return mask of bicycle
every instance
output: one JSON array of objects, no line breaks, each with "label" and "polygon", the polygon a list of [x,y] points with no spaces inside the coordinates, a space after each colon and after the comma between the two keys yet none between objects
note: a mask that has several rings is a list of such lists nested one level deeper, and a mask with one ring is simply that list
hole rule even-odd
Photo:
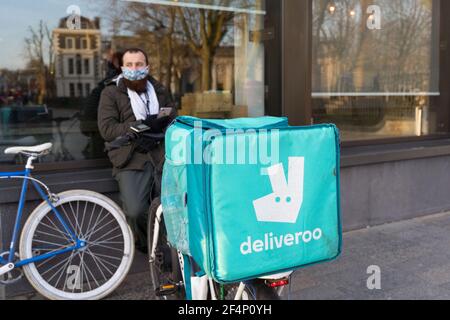
[{"label": "bicycle", "polygon": [[[153,287],[157,298],[165,300],[181,300],[185,299],[194,300],[280,300],[285,287],[290,283],[289,279],[293,272],[282,273],[238,283],[223,285],[216,282],[202,271],[190,256],[186,256],[171,246],[167,240],[167,233],[164,222],[163,213],[163,208],[159,198],[155,198],[150,207],[148,227],[148,241],[150,270]],[[186,275],[186,268],[190,269]],[[194,275],[189,279],[186,278]]]},{"label": "bicycle", "polygon": [[[161,176],[164,160],[153,159],[153,176],[155,180],[150,193],[151,197],[150,202],[147,233],[149,253],[149,266],[153,289],[157,298],[165,300],[181,300],[187,298],[202,300],[210,299],[215,300],[279,300],[285,286],[288,285],[291,272],[284,273],[230,285],[221,285],[215,282],[210,278],[203,274],[191,257],[184,256],[181,252],[172,247],[167,240],[167,234],[164,222],[163,211],[160,198]],[[131,133],[121,136],[106,145],[108,151],[120,148],[134,142],[141,137],[152,139],[158,144],[162,144],[165,138],[165,134],[145,133]],[[192,268],[190,274],[202,274],[188,281],[196,283],[186,286],[185,267]]]},{"label": "bicycle", "polygon": [[[0,179],[23,179],[19,203],[9,250],[0,254],[0,269],[1,283],[6,285],[15,283],[25,275],[29,282],[40,294],[50,299],[70,299],[79,300],[104,298],[115,290],[125,278],[131,266],[134,255],[134,242],[131,230],[120,207],[106,196],[87,190],[72,190],[55,194],[41,181],[32,177],[33,161],[50,153],[53,144],[48,143],[31,147],[12,147],[5,150],[6,154],[27,156],[27,160],[24,171],[16,172],[0,172]],[[18,254],[16,249],[29,181],[44,201],[32,211],[22,229],[20,237]]]},{"label": "bicycle", "polygon": [[[287,118],[268,117],[225,120],[215,119],[203,119],[185,116],[177,118],[166,131],[166,151],[162,182],[161,197],[152,202],[148,229],[150,256],[149,261],[156,295],[162,299],[213,300],[271,300],[280,299],[294,272],[304,267],[333,260],[340,256],[342,244],[339,197],[339,132],[334,125],[328,124],[304,127],[290,127]],[[261,156],[270,147],[273,158],[269,161],[255,158],[251,160],[250,154]],[[322,178],[308,180],[308,175]]]},{"label": "bicycle", "polygon": [[[289,127],[286,118],[268,118],[225,120],[208,120],[190,117],[179,117],[170,125],[165,134],[154,138],[158,143],[167,142],[164,169],[160,171],[160,165],[154,165],[154,175],[159,185],[165,180],[156,197],[151,198],[148,223],[148,240],[150,275],[156,297],[161,299],[214,300],[279,300],[295,270],[317,263],[330,261],[340,256],[342,243],[339,198],[339,137],[335,125],[320,125],[308,127]],[[262,164],[242,167],[227,166],[222,163],[191,162],[187,160],[198,152],[202,157],[223,154],[223,142],[228,138],[249,137],[254,147],[258,144],[256,139],[264,140],[265,129],[273,130],[273,138],[283,152],[284,163],[275,158],[270,168]],[[305,159],[311,164],[318,158],[327,160],[315,166],[316,174],[325,178],[310,182],[310,188],[304,189]],[[130,134],[119,138],[110,144],[117,148],[131,143],[141,135]],[[319,193],[324,188],[328,188],[326,205],[316,205]],[[257,185],[260,193],[245,197],[244,186],[248,189]],[[311,207],[299,216],[305,194]],[[235,213],[240,210],[244,213],[237,224]],[[284,254],[274,254],[276,249],[286,249]],[[229,129],[244,128],[249,132]],[[253,232],[242,242],[247,232]],[[242,201],[236,201],[233,192]],[[284,168],[287,164],[287,176]],[[234,187],[243,184],[241,188]]]}]

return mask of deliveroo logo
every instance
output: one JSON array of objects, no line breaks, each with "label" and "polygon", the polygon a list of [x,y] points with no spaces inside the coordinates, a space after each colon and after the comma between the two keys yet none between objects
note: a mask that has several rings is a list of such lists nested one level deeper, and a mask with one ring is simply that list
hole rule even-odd
[{"label": "deliveroo logo", "polygon": [[289,157],[288,177],[287,180],[282,163],[270,167],[267,172],[273,189],[273,193],[252,202],[256,212],[257,220],[261,222],[290,223],[294,225],[297,221],[303,200],[304,170],[304,157]]},{"label": "deliveroo logo", "polygon": [[[282,163],[273,166],[268,169],[267,173],[270,179],[273,193],[252,202],[256,212],[257,220],[261,222],[284,223],[295,224],[298,219],[303,200],[304,174],[304,157],[289,157],[289,163],[287,180]],[[274,232],[268,232],[259,238],[249,234],[240,245],[240,253],[245,256],[252,254],[256,254],[280,249],[318,241],[322,238],[323,234],[321,228],[317,228],[312,231],[307,230],[284,234],[278,234]]]}]

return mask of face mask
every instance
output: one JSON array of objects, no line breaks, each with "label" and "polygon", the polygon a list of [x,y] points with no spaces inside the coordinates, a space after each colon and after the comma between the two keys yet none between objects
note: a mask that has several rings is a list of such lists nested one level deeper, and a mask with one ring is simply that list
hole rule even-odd
[{"label": "face mask", "polygon": [[131,81],[136,81],[145,79],[148,76],[149,72],[148,67],[146,67],[141,69],[133,70],[128,68],[122,67],[122,71],[124,78],[125,78]]}]

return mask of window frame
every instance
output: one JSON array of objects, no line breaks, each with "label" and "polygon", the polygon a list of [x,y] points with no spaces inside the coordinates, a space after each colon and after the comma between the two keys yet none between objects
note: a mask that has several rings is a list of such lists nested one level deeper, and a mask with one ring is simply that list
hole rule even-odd
[{"label": "window frame", "polygon": [[[265,37],[266,44],[265,49],[265,115],[282,116],[288,116],[291,125],[310,125],[312,118],[312,19],[312,0],[299,1],[295,0],[266,0]],[[434,99],[439,112],[438,117],[442,122],[441,129],[446,132],[441,134],[418,137],[403,137],[341,142],[344,148],[416,142],[435,140],[444,140],[450,138],[450,19],[440,19],[440,73],[439,78],[440,96]],[[94,169],[111,168],[108,158],[87,160],[45,163],[35,163],[35,172],[51,172],[69,170]],[[442,18],[450,14],[450,1],[441,1],[439,3],[439,8]],[[13,171],[23,169],[23,165],[0,165],[0,171]],[[298,101],[302,101],[300,109]]]},{"label": "window frame", "polygon": [[75,69],[75,75],[78,76],[84,75],[83,74],[83,60],[80,54],[77,54],[74,59]]},{"label": "window frame", "polygon": [[69,97],[71,98],[75,98],[76,96],[76,90],[75,83],[71,82],[68,83],[69,89]]},{"label": "window frame", "polygon": [[[68,170],[101,170],[107,168],[112,168],[112,165],[107,157],[100,159],[94,159],[71,161],[40,163],[34,163],[34,171],[36,174],[57,173],[62,173]],[[265,97],[275,97],[275,99],[265,100],[265,114],[275,114],[281,116],[281,110],[279,102],[281,98],[279,87],[280,83],[279,79],[272,77],[265,77],[266,83]],[[78,42],[76,37],[65,37],[66,50],[75,51],[76,55],[72,56],[73,62],[74,72],[71,76],[77,76],[84,75],[84,73],[78,74],[77,66],[78,56],[82,56],[77,51],[77,43],[79,43],[82,48],[82,41]],[[18,171],[23,169],[24,164],[12,164],[8,165],[0,164],[0,171]],[[280,10],[272,12],[266,8],[266,13],[267,17],[274,21],[279,22],[281,19]],[[75,95],[72,97],[77,98],[77,81],[73,79],[71,81],[65,84],[69,89],[69,95],[70,93],[70,85],[73,86]],[[271,2],[278,8],[281,0],[266,0],[267,2]],[[281,43],[281,27],[278,31],[278,25],[276,25],[277,31],[279,32],[276,39]],[[67,39],[71,38],[72,47],[68,48],[67,45]],[[96,72],[96,68],[92,64],[91,72]],[[268,80],[274,81],[275,85],[269,85]],[[91,41],[88,41],[88,50],[91,45]],[[274,65],[278,64],[278,60],[274,60]],[[265,60],[267,60],[267,56],[265,56]],[[82,89],[86,89],[85,85]],[[80,64],[83,68],[83,63]],[[268,48],[266,44],[265,49]]]},{"label": "window frame", "polygon": [[[65,37],[65,49],[71,50],[75,49],[75,37]],[[71,46],[67,45],[69,44],[69,40],[70,40],[72,45]]]},{"label": "window frame", "polygon": [[89,49],[89,47],[88,38],[86,37],[82,37],[81,40],[81,49],[86,50],[84,49]]},{"label": "window frame", "polygon": [[84,75],[90,75],[91,73],[90,63],[90,59],[88,58],[82,58],[83,62]]},{"label": "window frame", "polygon": [[[293,0],[282,0],[281,5],[282,19],[282,62],[282,114],[288,116],[292,125],[309,125],[313,123],[312,114],[312,9],[314,0],[297,1]],[[440,139],[448,139],[450,135],[450,20],[441,18],[439,29],[440,44],[439,81],[440,96],[431,98],[437,109],[437,118],[440,122],[439,127],[441,133],[417,137],[413,136],[351,141],[342,142],[343,147],[386,144],[392,144],[404,142],[425,141]],[[442,18],[450,15],[450,1],[435,0],[434,4],[438,9]],[[299,108],[298,101],[302,101],[303,108]],[[267,0],[271,2],[276,0]]]},{"label": "window frame", "polygon": [[68,57],[67,60],[68,71],[67,74],[70,75],[75,75],[75,58],[71,57]]}]

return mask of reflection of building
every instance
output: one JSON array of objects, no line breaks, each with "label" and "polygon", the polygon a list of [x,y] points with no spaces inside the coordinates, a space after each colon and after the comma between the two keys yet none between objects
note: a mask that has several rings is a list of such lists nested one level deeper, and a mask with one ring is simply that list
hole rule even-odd
[{"label": "reflection of building", "polygon": [[90,92],[101,79],[101,41],[100,22],[98,17],[92,20],[81,16],[81,30],[72,30],[67,28],[66,23],[67,18],[61,18],[59,27],[53,30],[53,39],[56,58],[55,65],[56,73],[57,97],[82,97],[87,96]]}]

